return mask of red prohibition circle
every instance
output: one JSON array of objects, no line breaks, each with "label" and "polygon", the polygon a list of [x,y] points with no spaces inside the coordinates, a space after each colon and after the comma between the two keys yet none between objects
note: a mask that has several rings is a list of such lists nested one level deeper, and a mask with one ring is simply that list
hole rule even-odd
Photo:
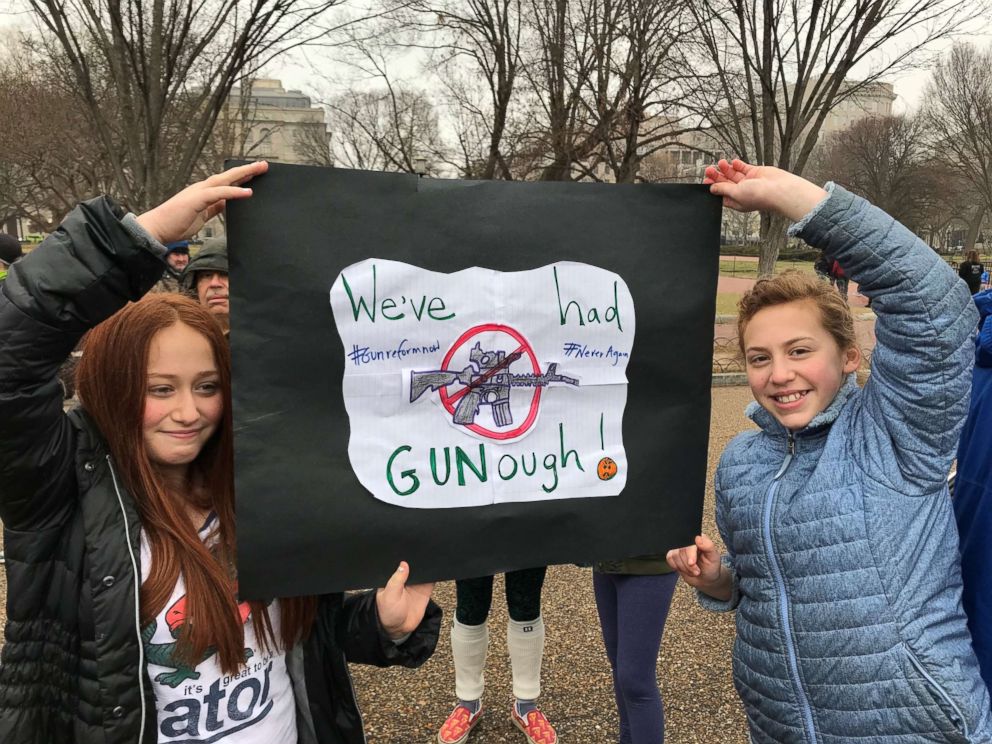
[{"label": "red prohibition circle", "polygon": [[[535,374],[540,375],[541,371],[536,354],[530,344],[518,331],[506,325],[489,323],[473,327],[464,332],[454,343],[443,358],[441,369],[446,371],[456,351],[467,342],[476,336],[486,332],[500,332],[511,336],[520,346],[519,350],[530,358],[532,369]],[[532,426],[537,418],[542,390],[542,387],[535,387],[528,415],[522,424],[514,429],[504,432],[493,431],[478,424],[469,424],[466,428],[484,437],[497,440],[509,440],[520,436]],[[456,401],[462,396],[457,394],[449,395],[445,387],[440,387],[439,392],[441,403],[449,414],[454,414]]]}]

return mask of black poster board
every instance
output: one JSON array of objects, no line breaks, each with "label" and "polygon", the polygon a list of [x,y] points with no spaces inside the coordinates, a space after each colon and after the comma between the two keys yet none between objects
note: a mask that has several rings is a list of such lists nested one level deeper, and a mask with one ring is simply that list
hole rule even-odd
[{"label": "black poster board", "polygon": [[[240,590],[243,597],[289,596],[381,585],[402,558],[410,562],[413,581],[465,578],[533,566],[657,553],[689,542],[699,529],[706,475],[713,331],[721,207],[705,186],[448,181],[415,176],[271,164],[269,173],[253,181],[254,197],[228,204],[227,222],[231,269],[232,349]],[[359,482],[348,455],[351,427],[342,389],[348,359],[329,299],[332,286],[344,269],[374,257],[446,274],[477,266],[504,272],[529,272],[564,261],[606,268],[623,279],[636,312],[636,330],[626,363],[626,403],[622,417],[625,485],[619,495],[597,498],[562,498],[455,508],[408,508],[378,500]],[[561,294],[548,312],[585,334]],[[524,385],[535,387],[547,368],[542,359]],[[389,418],[382,420],[383,436],[416,437],[416,432],[391,432]],[[385,305],[380,294],[377,312],[398,315],[401,305]],[[448,316],[452,308],[436,305],[427,321]],[[547,386],[545,396],[578,395]],[[601,308],[593,320],[606,323],[609,308]],[[439,338],[442,353],[451,343],[452,333]],[[359,302],[354,322],[368,320]],[[548,416],[537,425],[555,426]],[[493,462],[487,475],[496,482]]]}]

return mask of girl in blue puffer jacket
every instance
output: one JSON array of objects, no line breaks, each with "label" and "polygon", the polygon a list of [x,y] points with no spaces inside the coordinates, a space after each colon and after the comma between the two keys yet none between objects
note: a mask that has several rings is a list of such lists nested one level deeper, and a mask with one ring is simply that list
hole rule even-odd
[{"label": "girl in blue puffer jacket", "polygon": [[739,434],[724,451],[716,476],[716,519],[728,554],[721,556],[708,536],[668,554],[669,561],[710,610],[737,610],[733,678],[746,710],[752,741],[758,744],[823,743],[992,742],[992,714],[962,609],[958,538],[945,480],[967,409],[976,312],[967,287],[939,257],[907,229],[865,201],[829,183],[826,190],[780,169],[752,166],[737,160],[707,169],[705,183],[734,210],[774,212],[796,222],[789,230],[840,263],[870,299],[877,318],[871,378],[861,390],[853,377],[861,361],[847,304],[814,277],[791,273],[758,282],[740,301],[739,336],[754,399],[747,412],[760,429]]}]

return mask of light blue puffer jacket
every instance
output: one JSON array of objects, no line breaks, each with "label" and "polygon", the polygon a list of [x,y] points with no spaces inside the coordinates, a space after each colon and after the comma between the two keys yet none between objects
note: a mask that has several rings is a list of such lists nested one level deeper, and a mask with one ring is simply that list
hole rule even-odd
[{"label": "light blue puffer jacket", "polygon": [[957,531],[945,481],[967,409],[977,314],[966,286],[931,249],[882,211],[838,187],[827,186],[832,194],[790,231],[837,260],[871,298],[877,316],[871,378],[862,391],[850,378],[829,408],[793,436],[755,403],[748,413],[762,429],[741,434],[725,450],[716,476],[717,520],[735,578],[734,595],[727,604],[699,594],[702,605],[715,610],[737,609],[733,676],[747,713],[752,740],[757,744],[816,744],[952,742],[992,742],[992,715],[962,611]]}]

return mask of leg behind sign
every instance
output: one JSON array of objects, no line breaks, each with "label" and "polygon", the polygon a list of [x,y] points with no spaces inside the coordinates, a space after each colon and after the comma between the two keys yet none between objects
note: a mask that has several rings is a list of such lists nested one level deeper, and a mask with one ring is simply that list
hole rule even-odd
[{"label": "leg behind sign", "polygon": [[442,725],[437,736],[439,744],[461,744],[466,741],[481,717],[483,711],[481,698],[484,690],[484,670],[488,646],[488,616],[491,608],[493,576],[456,581],[457,607],[451,633],[451,647],[455,670],[456,705]]},{"label": "leg behind sign", "polygon": [[505,577],[508,612],[507,644],[510,657],[515,701],[511,711],[511,720],[524,734],[528,744],[557,744],[557,734],[545,716],[537,707],[536,700],[540,694],[540,679],[545,637],[544,623],[540,611],[542,590],[546,571],[545,566],[506,573]]}]

